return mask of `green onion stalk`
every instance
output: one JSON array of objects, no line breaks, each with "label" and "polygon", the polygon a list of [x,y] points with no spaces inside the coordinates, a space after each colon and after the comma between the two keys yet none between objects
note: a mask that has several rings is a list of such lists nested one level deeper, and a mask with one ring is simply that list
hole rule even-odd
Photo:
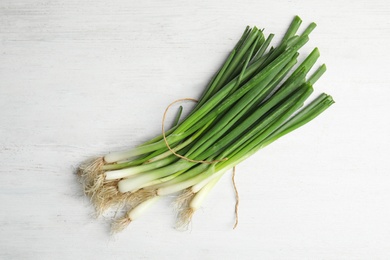
[{"label": "green onion stalk", "polygon": [[314,119],[334,103],[332,97],[323,93],[307,105],[307,100],[313,92],[313,86],[326,70],[326,66],[322,65],[309,75],[320,55],[316,47],[297,66],[299,51],[308,41],[310,34],[316,26],[313,22],[300,35],[296,34],[302,22],[297,15],[291,23],[278,46],[269,47],[274,35],[265,36],[262,29],[247,27],[240,39],[205,89],[194,109],[184,119],[180,119],[181,108],[171,129],[140,145],[127,151],[113,152],[83,164],[78,168],[85,193],[91,200],[98,214],[102,214],[108,209],[113,207],[125,209],[126,213],[114,221],[112,228],[115,232],[123,229],[163,196],[179,193],[175,204],[178,211],[178,227],[186,227],[194,214],[212,189],[225,173],[258,151],[285,135]]}]

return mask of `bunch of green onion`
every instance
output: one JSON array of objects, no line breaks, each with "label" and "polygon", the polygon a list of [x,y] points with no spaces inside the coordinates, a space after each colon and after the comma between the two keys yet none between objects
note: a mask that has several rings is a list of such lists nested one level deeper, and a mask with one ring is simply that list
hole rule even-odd
[{"label": "bunch of green onion", "polygon": [[320,56],[317,47],[297,66],[298,50],[307,43],[309,35],[316,25],[312,23],[299,35],[295,35],[302,21],[299,17],[295,17],[281,41],[276,47],[269,47],[274,34],[265,37],[262,30],[247,27],[242,36],[222,66],[212,79],[195,107],[188,116],[162,135],[156,137],[131,150],[111,153],[80,166],[79,171],[85,193],[90,197],[99,215],[111,207],[124,209],[126,213],[115,220],[112,227],[114,231],[120,231],[162,196],[179,193],[177,202],[179,226],[186,226],[209,192],[225,173],[261,149],[285,135],[312,120],[334,103],[332,97],[326,94],[321,94],[310,103],[304,106],[305,102],[313,91],[313,86],[326,70],[325,65],[320,65],[311,75],[307,75]]}]

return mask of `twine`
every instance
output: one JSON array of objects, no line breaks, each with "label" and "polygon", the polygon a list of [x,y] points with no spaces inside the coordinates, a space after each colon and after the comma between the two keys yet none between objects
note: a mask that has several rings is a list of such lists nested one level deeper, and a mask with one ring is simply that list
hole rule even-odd
[{"label": "twine", "polygon": [[[165,143],[170,152],[176,156],[187,161],[196,163],[211,164],[227,160],[229,158],[226,158],[218,160],[209,161],[203,160],[194,160],[176,153],[170,146],[167,140],[165,132],[165,126],[164,128],[167,113],[170,108],[175,104],[179,102],[185,101],[189,101],[198,102],[198,100],[191,98],[181,98],[183,99],[178,99],[173,102],[165,109],[162,121],[162,135]],[[233,227],[234,230],[237,227],[238,223],[238,212],[239,200],[239,196],[235,181],[235,172],[236,167],[233,167],[233,170],[232,181],[235,193],[236,200],[235,209],[235,223]]]},{"label": "twine", "polygon": [[234,230],[237,227],[238,223],[238,210],[240,198],[239,200],[239,194],[236,186],[235,179],[236,167],[233,167],[232,180],[233,186],[234,188],[236,201],[235,206],[235,223],[233,227]]},{"label": "twine", "polygon": [[167,147],[171,153],[180,158],[190,162],[207,164],[211,164],[227,160],[229,158],[226,158],[218,160],[206,161],[208,160],[194,160],[187,157],[181,155],[175,152],[170,146],[167,140],[165,132],[165,126],[164,128],[167,113],[171,106],[179,102],[185,101],[189,101],[198,102],[198,100],[191,98],[181,98],[183,99],[178,99],[173,102],[170,104],[168,106],[165,110],[162,121],[162,133],[164,141]]}]

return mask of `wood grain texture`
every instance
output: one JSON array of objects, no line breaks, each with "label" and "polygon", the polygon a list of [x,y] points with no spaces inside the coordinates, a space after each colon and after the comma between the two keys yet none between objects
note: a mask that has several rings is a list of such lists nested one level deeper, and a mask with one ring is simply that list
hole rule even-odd
[{"label": "wood grain texture", "polygon": [[[1,0],[0,5],[0,206],[0,259],[390,259],[390,181],[388,156],[390,152],[389,85],[390,5],[384,0],[333,1],[204,1],[124,1]],[[116,238],[108,236],[108,219],[93,219],[93,210],[82,194],[73,172],[79,163],[89,157],[133,146],[159,133],[163,110],[173,100],[185,97],[197,98],[208,81],[238,39],[246,25],[255,25],[277,34],[277,41],[295,14],[300,15],[306,25],[313,20],[319,25],[301,56],[307,55],[313,47],[318,46],[322,55],[319,61],[327,63],[328,72],[317,85],[317,93],[324,91],[333,95],[337,103],[318,120],[268,147],[238,167],[236,179],[240,194],[240,224],[234,232],[234,193],[228,175],[218,184],[202,208],[196,215],[188,233],[173,230],[174,214],[170,206],[170,198],[163,200]]]}]

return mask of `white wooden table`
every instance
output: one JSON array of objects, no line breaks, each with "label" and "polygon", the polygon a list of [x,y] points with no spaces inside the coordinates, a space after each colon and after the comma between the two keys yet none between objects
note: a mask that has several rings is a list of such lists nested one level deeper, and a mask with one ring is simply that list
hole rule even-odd
[{"label": "white wooden table", "polygon": [[[390,74],[388,70],[390,35],[390,4],[384,0],[332,1],[177,1],[115,1],[2,0],[0,4],[0,204],[0,259],[390,259],[390,181],[389,146]],[[107,219],[94,219],[92,207],[83,195],[73,172],[78,163],[89,157],[133,146],[159,133],[162,112],[171,101],[184,97],[198,97],[209,79],[238,39],[246,25],[256,25],[269,33],[276,33],[278,40],[296,13],[304,20],[303,26],[314,20],[318,25],[301,55],[307,55],[315,45],[322,51],[320,61],[327,64],[328,72],[316,85],[317,91],[332,94],[337,103],[317,120],[266,148],[239,166],[236,180],[241,197],[239,227],[233,231],[235,199],[229,175],[225,176],[196,215],[189,230],[181,233],[173,228],[174,218],[169,198],[160,202],[124,232],[111,238]]]}]

